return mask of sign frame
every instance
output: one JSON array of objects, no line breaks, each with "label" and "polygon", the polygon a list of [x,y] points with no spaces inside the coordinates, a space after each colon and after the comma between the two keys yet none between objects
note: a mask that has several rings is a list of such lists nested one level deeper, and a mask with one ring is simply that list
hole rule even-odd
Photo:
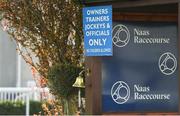
[{"label": "sign frame", "polygon": [[[178,0],[173,1],[165,0],[164,1],[160,0],[155,0],[149,1],[143,0],[141,1],[137,1],[120,3],[113,3],[112,1],[113,8],[121,8],[122,12],[113,12],[113,20],[117,21],[161,21],[178,22],[178,35],[180,34],[180,1]],[[89,114],[106,114],[122,114],[120,115],[127,114],[134,114],[138,115],[143,114],[148,114],[165,115],[163,114],[170,115],[176,115],[180,114],[180,107],[178,112],[145,112],[147,113],[141,112],[127,112],[129,113],[112,112],[106,113],[102,112],[101,107],[102,109],[101,102],[101,76],[101,57],[86,57],[86,69],[90,70],[90,74],[86,79],[86,92],[87,90],[86,94],[86,113]],[[123,13],[123,9],[130,8],[139,7],[143,6],[158,5],[162,7],[164,6],[168,7],[167,6],[171,7],[172,3],[176,5],[177,6],[176,10],[171,13],[167,12],[160,12],[156,13],[142,12],[141,11],[137,12],[130,12],[132,11],[126,12],[128,11],[124,12]],[[179,56],[177,59],[178,63],[178,67],[180,67],[180,63],[179,59],[180,55],[180,36],[178,36],[178,56]],[[100,3],[98,4],[86,4],[89,5],[101,5]],[[178,72],[180,72],[180,68],[178,68]],[[102,4],[105,5],[105,4],[106,3]],[[121,16],[119,15],[122,14]],[[179,94],[180,96],[180,91]]]}]

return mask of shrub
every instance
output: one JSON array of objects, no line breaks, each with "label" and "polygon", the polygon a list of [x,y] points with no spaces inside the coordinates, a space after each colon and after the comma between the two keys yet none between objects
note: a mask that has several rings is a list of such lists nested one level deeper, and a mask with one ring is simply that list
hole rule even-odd
[{"label": "shrub", "polygon": [[[10,101],[6,101],[4,102],[0,102],[0,115],[25,115],[26,111],[26,104],[21,101],[14,102]],[[42,108],[41,107],[42,103],[37,101],[30,101],[30,115],[37,114],[42,111]]]},{"label": "shrub", "polygon": [[64,111],[63,113],[67,115],[68,114],[75,114],[76,110],[77,110],[76,105],[77,107],[75,96],[76,98],[77,93],[77,89],[73,87],[72,86],[76,79],[76,78],[79,74],[79,73],[82,69],[76,66],[69,64],[56,64],[49,70],[48,75],[48,86],[50,89],[50,90],[55,96],[58,99],[62,106]]}]

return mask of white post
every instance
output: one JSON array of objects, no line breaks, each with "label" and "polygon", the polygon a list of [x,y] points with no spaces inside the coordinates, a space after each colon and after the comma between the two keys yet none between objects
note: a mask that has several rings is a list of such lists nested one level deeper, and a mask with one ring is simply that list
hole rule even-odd
[{"label": "white post", "polygon": [[[16,67],[17,71],[15,72],[17,72],[17,76],[16,87],[21,87],[21,56],[18,52],[17,55],[17,62]],[[20,49],[19,47],[20,51],[21,49],[21,45],[19,44]]]},{"label": "white post", "polygon": [[79,87],[78,94],[78,106],[80,109],[81,105],[81,91]]},{"label": "white post", "polygon": [[37,101],[41,99],[38,99],[39,94],[37,93],[41,93],[40,89],[36,87],[34,87],[33,90],[33,100]]},{"label": "white post", "polygon": [[27,93],[26,96],[26,116],[29,116],[30,106],[30,104],[29,101],[30,103],[29,98],[29,93]]}]

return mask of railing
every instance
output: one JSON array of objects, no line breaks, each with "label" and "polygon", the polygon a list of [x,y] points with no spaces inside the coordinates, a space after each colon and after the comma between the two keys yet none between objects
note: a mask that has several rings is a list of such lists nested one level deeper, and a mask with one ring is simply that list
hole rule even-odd
[{"label": "railing", "polygon": [[40,88],[35,87],[31,88],[0,88],[0,101],[19,101],[19,100],[26,103],[26,116],[29,116],[30,107],[29,106],[29,101],[31,100],[40,101],[46,99],[53,99],[53,96],[49,93],[49,89],[47,88]]}]

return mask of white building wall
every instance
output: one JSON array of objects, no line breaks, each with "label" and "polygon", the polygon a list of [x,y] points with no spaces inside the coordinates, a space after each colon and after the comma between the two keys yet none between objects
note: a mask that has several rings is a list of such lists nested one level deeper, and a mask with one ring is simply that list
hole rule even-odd
[{"label": "white building wall", "polygon": [[[17,54],[18,56],[16,49],[16,45],[9,37],[7,33],[3,31],[1,27],[0,28],[0,87],[16,87],[17,81]],[[22,58],[21,61],[21,82],[20,82],[22,87],[26,87],[27,85],[27,81],[29,81],[33,80],[30,68],[29,67]]]},{"label": "white building wall", "polygon": [[31,71],[30,65],[25,62],[24,59],[21,59],[21,86],[26,87],[27,87],[27,82],[29,81],[33,81],[33,79]]}]

